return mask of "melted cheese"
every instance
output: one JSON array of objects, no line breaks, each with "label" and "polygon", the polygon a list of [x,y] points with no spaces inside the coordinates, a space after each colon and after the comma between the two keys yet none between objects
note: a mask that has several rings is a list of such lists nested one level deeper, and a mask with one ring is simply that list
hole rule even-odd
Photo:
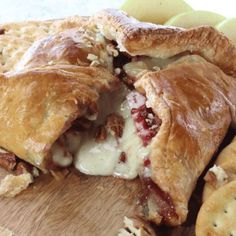
[{"label": "melted cheese", "polygon": [[[83,136],[82,142],[77,154],[75,164],[76,168],[83,173],[91,175],[112,175],[128,179],[134,179],[138,174],[140,164],[143,158],[147,156],[149,151],[147,147],[143,147],[142,142],[136,133],[136,130],[126,101],[124,101],[128,91],[122,87],[121,90],[115,93],[106,95],[100,100],[99,109],[100,113],[96,122],[97,125],[104,124],[107,115],[114,112],[121,115],[125,121],[123,136],[118,140],[110,134],[105,141],[100,142],[96,142],[92,135],[93,132],[87,133]],[[124,162],[120,161],[120,156],[123,151],[126,155],[126,161]]]},{"label": "melted cheese", "polygon": [[142,72],[146,70],[150,71],[156,71],[166,67],[169,64],[177,60],[178,56],[172,58],[164,59],[158,58],[154,58],[142,56],[143,57],[140,57],[138,61],[133,61],[128,63],[123,66],[123,68],[127,75],[131,77],[138,77],[138,75]]}]

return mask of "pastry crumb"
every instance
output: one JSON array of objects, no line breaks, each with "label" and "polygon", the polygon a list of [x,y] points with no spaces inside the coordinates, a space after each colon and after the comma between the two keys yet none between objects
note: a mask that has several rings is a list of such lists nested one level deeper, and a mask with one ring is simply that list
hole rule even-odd
[{"label": "pastry crumb", "polygon": [[151,227],[148,223],[140,219],[136,218],[132,218],[124,217],[124,228],[120,229],[117,236],[155,236],[155,233]]},{"label": "pastry crumb", "polygon": [[22,174],[17,176],[10,174],[5,177],[5,178],[1,180],[0,185],[0,196],[7,197],[14,197],[20,193],[24,190],[33,182],[33,178],[31,174],[29,173],[24,173]]}]

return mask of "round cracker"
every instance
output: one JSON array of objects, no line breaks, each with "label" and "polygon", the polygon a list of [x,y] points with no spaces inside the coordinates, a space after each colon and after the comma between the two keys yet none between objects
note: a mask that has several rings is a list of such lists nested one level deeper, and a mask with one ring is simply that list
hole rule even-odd
[{"label": "round cracker", "polygon": [[236,180],[236,155],[235,158],[230,159],[232,160],[227,160],[227,162],[223,162],[220,166],[225,172],[226,173],[228,177],[226,182],[222,183],[222,185],[216,186],[212,186],[211,183],[207,182],[206,182],[203,190],[203,194],[202,199],[204,203],[208,197],[209,198],[213,192],[217,190],[217,189],[230,182]]},{"label": "round cracker", "polygon": [[222,164],[232,160],[232,159],[236,159],[236,136],[235,136],[231,143],[223,149],[217,158],[216,162],[216,166],[217,165],[221,166]]},{"label": "round cracker", "polygon": [[236,219],[235,215],[236,209],[236,181],[232,181],[217,190],[205,201],[200,210],[198,214],[196,225],[196,236],[236,236]]}]

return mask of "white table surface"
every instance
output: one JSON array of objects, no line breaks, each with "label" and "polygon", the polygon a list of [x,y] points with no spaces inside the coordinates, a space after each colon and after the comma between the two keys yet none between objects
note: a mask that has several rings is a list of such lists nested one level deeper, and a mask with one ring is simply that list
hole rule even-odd
[{"label": "white table surface", "polygon": [[[29,19],[45,19],[62,18],[71,15],[77,15],[75,14],[86,15],[92,14],[97,11],[103,8],[114,7],[119,7],[125,0],[0,0],[0,23],[6,22],[26,20]],[[236,0],[185,0],[188,2],[196,9],[201,9],[214,11],[222,14],[229,17],[236,17]],[[148,3],[149,0],[142,0]]]}]

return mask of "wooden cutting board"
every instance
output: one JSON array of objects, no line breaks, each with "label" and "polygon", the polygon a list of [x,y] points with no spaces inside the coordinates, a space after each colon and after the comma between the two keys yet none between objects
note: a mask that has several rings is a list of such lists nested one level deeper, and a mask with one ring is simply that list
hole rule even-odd
[{"label": "wooden cutting board", "polygon": [[[34,184],[15,198],[0,198],[0,226],[10,229],[14,234],[14,236],[50,236],[54,235],[59,236],[110,236],[117,235],[118,229],[122,227],[123,217],[134,214],[134,210],[137,199],[137,194],[139,186],[138,180],[130,181],[126,181],[111,177],[90,177],[71,172],[66,179],[58,180],[46,175],[38,178]],[[3,175],[3,170],[0,174]]]},{"label": "wooden cutting board", "polygon": [[[116,236],[118,231],[123,225],[123,220],[124,216],[135,216],[137,213],[137,203],[140,191],[140,184],[138,179],[130,181],[119,179],[112,177],[96,177],[80,175],[73,170],[65,179],[57,180],[48,175],[44,175],[38,178],[30,187],[15,198],[0,198],[0,227],[7,228],[12,231],[14,236]],[[194,236],[194,228],[186,227],[180,227],[172,230],[165,228],[157,228],[157,236]],[[0,179],[8,173],[0,169]]]}]

